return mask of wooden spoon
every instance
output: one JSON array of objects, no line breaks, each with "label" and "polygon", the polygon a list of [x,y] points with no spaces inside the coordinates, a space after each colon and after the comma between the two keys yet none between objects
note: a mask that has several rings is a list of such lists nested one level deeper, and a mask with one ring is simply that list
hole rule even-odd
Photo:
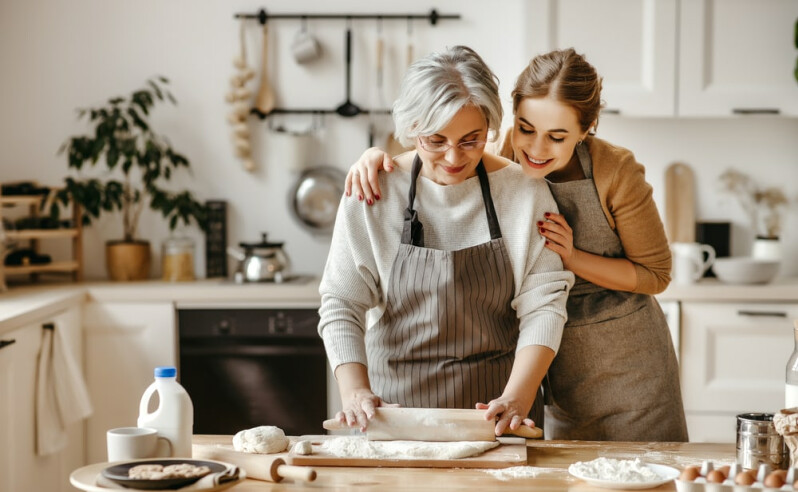
[{"label": "wooden spoon", "polygon": [[267,25],[263,24],[263,40],[262,55],[261,78],[260,85],[255,102],[255,108],[264,115],[268,115],[273,110],[275,106],[274,94],[268,79],[268,36]]}]

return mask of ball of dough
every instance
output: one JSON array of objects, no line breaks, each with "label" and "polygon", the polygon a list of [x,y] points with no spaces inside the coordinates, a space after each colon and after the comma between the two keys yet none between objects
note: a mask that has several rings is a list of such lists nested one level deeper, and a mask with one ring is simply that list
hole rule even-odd
[{"label": "ball of dough", "polygon": [[233,445],[235,450],[249,453],[266,454],[282,452],[287,448],[289,441],[286,437],[283,430],[274,426],[261,426],[240,431],[233,437]]}]

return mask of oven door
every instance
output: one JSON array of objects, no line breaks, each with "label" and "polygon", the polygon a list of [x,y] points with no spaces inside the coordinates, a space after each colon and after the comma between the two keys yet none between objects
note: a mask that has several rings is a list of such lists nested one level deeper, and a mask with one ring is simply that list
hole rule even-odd
[{"label": "oven door", "polygon": [[234,434],[241,430],[263,425],[278,426],[288,435],[319,434],[324,432],[321,426],[327,411],[327,363],[322,341],[317,333],[318,315],[316,309],[178,309],[180,382],[190,394],[194,405],[194,434]]}]

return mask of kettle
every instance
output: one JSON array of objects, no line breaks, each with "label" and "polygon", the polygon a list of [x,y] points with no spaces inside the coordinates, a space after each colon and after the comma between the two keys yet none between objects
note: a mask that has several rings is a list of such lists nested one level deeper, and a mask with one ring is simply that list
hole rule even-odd
[{"label": "kettle", "polygon": [[243,252],[231,247],[227,249],[228,255],[240,261],[234,278],[236,282],[281,282],[287,279],[290,269],[290,260],[282,248],[283,242],[268,242],[266,233],[262,233],[262,240],[258,243],[238,243]]}]

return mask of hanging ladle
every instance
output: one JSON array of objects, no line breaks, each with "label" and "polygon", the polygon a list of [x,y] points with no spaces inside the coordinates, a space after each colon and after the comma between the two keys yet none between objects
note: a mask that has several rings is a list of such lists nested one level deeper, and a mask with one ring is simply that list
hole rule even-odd
[{"label": "hanging ladle", "polygon": [[346,101],[336,108],[336,113],[344,117],[353,117],[364,111],[359,107],[350,101],[351,79],[351,28],[347,28],[346,35]]}]

